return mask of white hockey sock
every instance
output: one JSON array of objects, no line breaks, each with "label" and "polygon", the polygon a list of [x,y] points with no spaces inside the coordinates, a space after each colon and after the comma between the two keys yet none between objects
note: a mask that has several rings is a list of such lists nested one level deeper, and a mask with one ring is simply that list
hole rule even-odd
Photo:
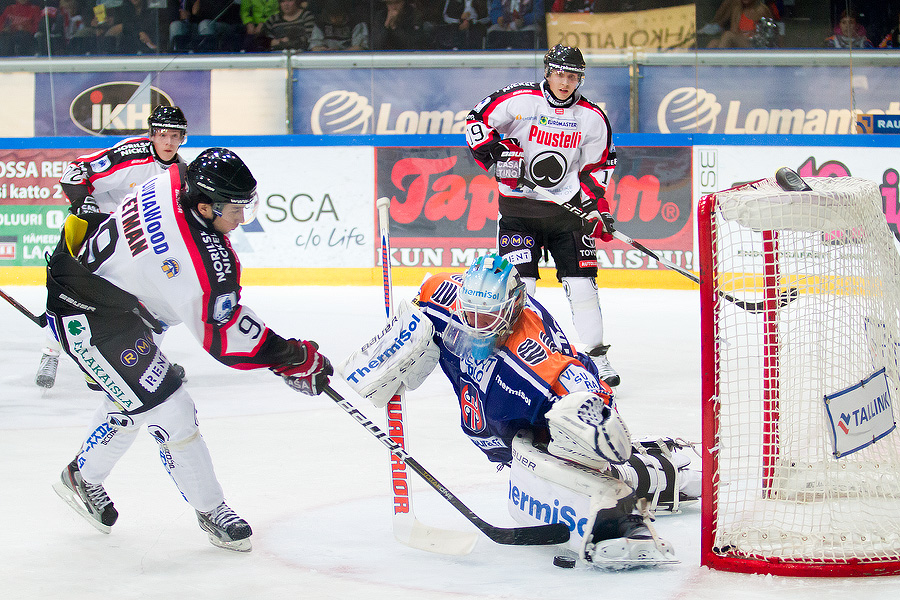
[{"label": "white hockey sock", "polygon": [[215,475],[210,454],[197,426],[195,405],[183,385],[168,399],[162,404],[148,412],[146,420],[149,432],[156,440],[160,448],[160,456],[164,466],[179,490],[193,508],[201,512],[208,512],[224,501],[224,493]]},{"label": "white hockey sock", "polygon": [[117,462],[132,445],[140,429],[140,423],[135,423],[133,419],[121,413],[115,405],[107,399],[94,414],[91,430],[80,451],[79,469],[84,480],[90,483],[101,484],[107,478]]},{"label": "white hockey sock", "polygon": [[580,341],[589,349],[597,347],[603,343],[603,323],[596,282],[593,278],[583,277],[565,277],[561,279],[570,305],[574,326]]}]

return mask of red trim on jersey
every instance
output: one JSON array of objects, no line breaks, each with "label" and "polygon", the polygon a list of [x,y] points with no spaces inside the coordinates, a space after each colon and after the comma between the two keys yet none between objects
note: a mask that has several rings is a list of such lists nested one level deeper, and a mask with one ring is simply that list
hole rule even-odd
[{"label": "red trim on jersey", "polygon": [[171,197],[174,213],[181,237],[190,256],[194,272],[201,275],[196,278],[203,292],[203,300],[201,304],[201,318],[204,324],[203,349],[208,352],[212,345],[213,330],[207,319],[211,289],[208,278],[205,276],[206,268],[203,262],[200,251],[197,246],[185,213],[178,201],[180,195],[181,181],[178,166],[174,165],[168,168]]}]

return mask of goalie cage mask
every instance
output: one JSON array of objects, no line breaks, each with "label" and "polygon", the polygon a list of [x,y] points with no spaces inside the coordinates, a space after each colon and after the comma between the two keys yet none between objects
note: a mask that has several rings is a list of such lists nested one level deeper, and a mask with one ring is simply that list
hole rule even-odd
[{"label": "goalie cage mask", "polygon": [[464,275],[454,312],[462,324],[460,328],[472,339],[471,353],[474,360],[484,360],[507,338],[523,309],[525,302],[525,285],[520,278],[514,266],[505,259],[494,253],[478,258],[468,269]]}]

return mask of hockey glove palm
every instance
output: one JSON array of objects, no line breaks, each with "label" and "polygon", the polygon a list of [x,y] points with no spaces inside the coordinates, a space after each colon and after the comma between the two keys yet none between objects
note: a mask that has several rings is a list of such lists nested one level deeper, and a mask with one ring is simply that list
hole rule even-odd
[{"label": "hockey glove palm", "polygon": [[292,345],[295,351],[295,359],[289,360],[281,365],[269,368],[274,372],[282,377],[287,385],[296,391],[309,395],[317,395],[321,393],[329,381],[328,377],[334,373],[333,368],[330,362],[325,356],[318,352],[318,346],[315,342],[290,339],[286,341]]},{"label": "hockey glove palm", "polygon": [[497,181],[513,189],[521,187],[520,181],[524,175],[524,152],[515,138],[507,138],[499,142],[499,147],[495,164],[495,177]]}]

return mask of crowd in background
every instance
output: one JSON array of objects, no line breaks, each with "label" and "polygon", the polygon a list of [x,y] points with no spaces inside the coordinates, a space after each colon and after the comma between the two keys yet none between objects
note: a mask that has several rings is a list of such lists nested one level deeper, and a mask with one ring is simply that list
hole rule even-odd
[{"label": "crowd in background", "polygon": [[[0,0],[0,56],[143,54],[212,52],[310,52],[392,50],[467,50],[500,49],[542,50],[548,47],[545,14],[569,12],[596,13],[633,11],[692,4],[686,0]],[[694,48],[898,48],[899,0],[789,0],[701,0],[694,3],[698,20]]]}]

